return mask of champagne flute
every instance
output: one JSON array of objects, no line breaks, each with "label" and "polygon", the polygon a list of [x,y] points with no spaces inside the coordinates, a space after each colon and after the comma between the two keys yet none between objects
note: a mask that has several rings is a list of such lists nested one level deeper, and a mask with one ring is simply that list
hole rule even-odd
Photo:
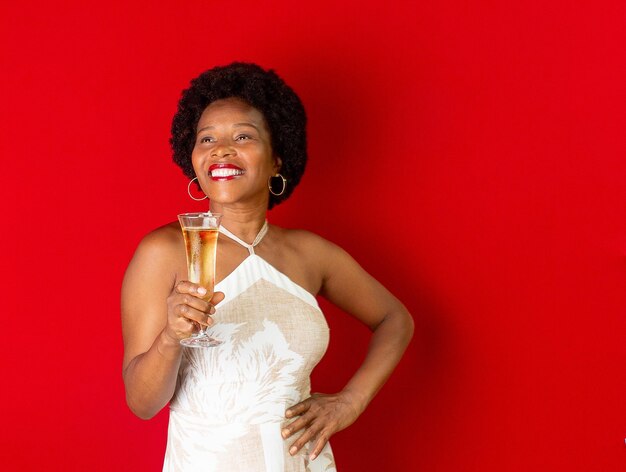
[{"label": "champagne flute", "polygon": [[[221,214],[207,213],[187,213],[178,215],[185,242],[188,273],[188,280],[207,289],[207,293],[203,298],[208,301],[212,298],[214,289],[216,252]],[[183,346],[198,348],[203,347],[215,347],[223,342],[208,335],[202,327],[197,334],[180,341]]]}]

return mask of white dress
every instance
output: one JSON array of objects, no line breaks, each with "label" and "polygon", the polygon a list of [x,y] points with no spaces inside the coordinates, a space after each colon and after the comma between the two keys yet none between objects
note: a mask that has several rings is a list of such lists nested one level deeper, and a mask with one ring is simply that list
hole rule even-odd
[{"label": "white dress", "polygon": [[223,228],[221,232],[248,248],[250,254],[237,268],[214,288],[227,296],[219,305],[209,333],[225,343],[213,348],[184,348],[175,394],[171,402],[167,445],[163,471],[182,472],[336,472],[334,459],[329,443],[313,462],[308,459],[312,443],[307,444],[294,458],[287,452],[300,433],[286,440],[281,437],[281,428],[288,423],[284,415],[286,409],[310,396],[310,373],[322,357],[328,345],[329,330],[315,297],[254,253],[253,245],[258,244],[267,230],[267,223],[253,244],[248,245]]}]

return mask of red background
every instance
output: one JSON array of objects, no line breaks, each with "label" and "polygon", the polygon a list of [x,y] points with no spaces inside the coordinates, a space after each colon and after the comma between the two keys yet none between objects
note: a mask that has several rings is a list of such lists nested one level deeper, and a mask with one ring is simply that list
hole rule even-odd
[{"label": "red background", "polygon": [[[54,470],[129,471],[160,470],[164,450],[167,418],[165,412],[147,423],[136,418],[126,409],[121,374],[122,344],[119,317],[119,290],[123,272],[141,236],[182,212],[205,208],[186,197],[186,180],[170,160],[169,127],[180,92],[201,70],[235,60],[254,61],[277,70],[301,96],[309,113],[310,163],[305,178],[291,199],[269,214],[273,224],[311,229],[340,244],[407,304],[416,321],[416,336],[396,373],[358,422],[332,439],[340,471],[397,470],[436,471],[620,471],[625,469],[626,249],[625,127],[626,123],[626,8],[623,2],[487,1],[397,2],[280,2],[123,2],[3,3],[0,7],[1,68],[0,77],[3,233],[1,442],[2,470]],[[331,348],[314,376],[315,391],[339,390],[364,355],[367,331],[341,312],[323,304],[332,330]]]}]

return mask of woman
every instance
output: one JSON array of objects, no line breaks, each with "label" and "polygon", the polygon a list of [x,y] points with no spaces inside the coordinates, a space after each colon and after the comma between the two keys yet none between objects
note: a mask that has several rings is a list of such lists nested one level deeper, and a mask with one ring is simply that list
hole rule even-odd
[{"label": "woman", "polygon": [[[164,470],[243,471],[335,471],[329,438],[355,421],[394,369],[412,336],[413,323],[404,306],[367,273],[341,248],[307,231],[283,229],[266,223],[266,211],[287,198],[301,179],[306,162],[305,113],[299,98],[275,73],[251,64],[236,63],[202,73],[184,93],[173,121],[171,142],[175,161],[190,179],[196,179],[202,191],[210,198],[210,211],[222,214],[223,231],[218,241],[215,293],[210,302],[204,301],[205,289],[187,280],[185,248],[178,221],[157,229],[142,240],[126,272],[122,292],[122,316],[125,352],[123,370],[127,402],[132,411],[141,418],[151,418],[170,401],[170,418]],[[309,374],[327,348],[328,328],[314,296],[320,294],[358,319],[374,331],[365,361],[339,394],[310,394]],[[201,349],[182,348],[179,342],[205,326],[225,343],[217,347]]]}]

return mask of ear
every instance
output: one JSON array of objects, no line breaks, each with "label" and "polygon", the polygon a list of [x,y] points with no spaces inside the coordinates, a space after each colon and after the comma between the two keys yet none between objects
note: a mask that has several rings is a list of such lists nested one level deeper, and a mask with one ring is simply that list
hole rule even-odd
[{"label": "ear", "polygon": [[280,170],[282,166],[282,160],[278,155],[274,155],[274,173],[278,173]]}]

